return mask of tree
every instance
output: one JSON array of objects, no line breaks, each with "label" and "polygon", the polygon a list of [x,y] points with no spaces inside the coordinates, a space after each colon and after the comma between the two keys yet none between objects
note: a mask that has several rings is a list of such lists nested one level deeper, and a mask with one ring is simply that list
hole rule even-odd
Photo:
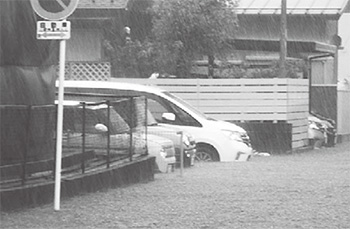
[{"label": "tree", "polygon": [[[176,59],[177,69],[176,74],[180,76],[188,72],[192,61],[196,55],[204,55],[208,57],[208,74],[209,78],[213,77],[213,71],[215,56],[220,56],[221,51],[225,45],[230,45],[226,42],[234,37],[237,25],[237,18],[235,13],[236,1],[232,0],[154,0],[152,9],[153,19],[152,21],[153,25],[152,33],[155,39],[164,47],[170,49],[177,47],[181,44],[181,48]],[[171,58],[174,56],[165,56],[162,58]]]}]

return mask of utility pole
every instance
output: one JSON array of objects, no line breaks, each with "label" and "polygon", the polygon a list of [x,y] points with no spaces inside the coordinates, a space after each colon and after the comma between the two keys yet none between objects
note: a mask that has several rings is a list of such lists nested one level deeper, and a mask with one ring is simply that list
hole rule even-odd
[{"label": "utility pole", "polygon": [[281,0],[281,9],[280,28],[280,64],[279,62],[280,69],[279,78],[285,78],[286,76],[286,67],[287,47],[287,0]]}]

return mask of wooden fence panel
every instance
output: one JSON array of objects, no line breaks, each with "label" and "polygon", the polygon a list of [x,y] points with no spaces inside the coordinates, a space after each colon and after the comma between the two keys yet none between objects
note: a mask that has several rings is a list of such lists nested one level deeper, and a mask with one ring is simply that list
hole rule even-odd
[{"label": "wooden fence panel", "polygon": [[[255,112],[257,117],[254,118],[256,121],[260,114],[264,115],[264,119],[259,120],[279,121],[281,116],[273,116],[277,113],[282,113],[286,114],[290,111],[294,113],[308,108],[308,84],[307,80],[299,79],[180,79],[123,79],[117,78],[111,80],[122,82],[130,82],[160,87],[174,94],[190,103],[192,105],[200,109],[205,113],[215,114],[218,107],[227,107],[226,113],[230,113],[230,109],[234,115],[230,116],[235,120],[246,121],[235,118],[236,110],[244,111]],[[266,113],[272,114],[267,118]],[[287,108],[291,105],[290,109]]]},{"label": "wooden fence panel", "polygon": [[173,91],[168,90],[168,89],[163,87],[163,88],[172,93],[186,100],[189,99],[189,100],[193,99],[210,100],[220,100],[218,101],[225,100],[229,101],[232,100],[254,100],[252,101],[261,100],[268,100],[273,101],[278,100],[282,100],[286,101],[287,100],[287,96],[286,94],[278,93],[253,93],[255,92],[247,93],[225,93],[201,92],[197,93],[193,92],[187,92],[181,93]]}]

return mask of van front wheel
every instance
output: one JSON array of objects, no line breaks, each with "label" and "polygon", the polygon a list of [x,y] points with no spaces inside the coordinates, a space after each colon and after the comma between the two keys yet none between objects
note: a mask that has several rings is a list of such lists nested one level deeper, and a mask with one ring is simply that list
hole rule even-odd
[{"label": "van front wheel", "polygon": [[205,162],[218,161],[217,155],[215,149],[211,149],[210,147],[206,146],[197,146],[195,157],[195,161],[198,162]]}]

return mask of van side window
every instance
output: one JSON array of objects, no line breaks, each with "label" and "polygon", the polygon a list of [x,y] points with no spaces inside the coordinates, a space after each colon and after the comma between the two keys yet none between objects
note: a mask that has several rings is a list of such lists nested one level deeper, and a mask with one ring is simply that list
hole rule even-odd
[{"label": "van side window", "polygon": [[[148,107],[149,111],[150,110],[157,122],[162,123],[166,123],[178,125],[192,126],[201,127],[200,123],[199,123],[191,116],[180,108],[171,103],[164,100],[160,101],[148,97],[147,101]],[[162,119],[162,114],[165,113],[174,113],[176,117],[175,121],[170,123]]]},{"label": "van side window", "polygon": [[147,104],[148,108],[149,109],[156,120],[157,122],[162,123],[162,114],[168,112],[172,112],[170,111],[169,111],[162,105],[156,101],[148,98],[147,100]]}]

